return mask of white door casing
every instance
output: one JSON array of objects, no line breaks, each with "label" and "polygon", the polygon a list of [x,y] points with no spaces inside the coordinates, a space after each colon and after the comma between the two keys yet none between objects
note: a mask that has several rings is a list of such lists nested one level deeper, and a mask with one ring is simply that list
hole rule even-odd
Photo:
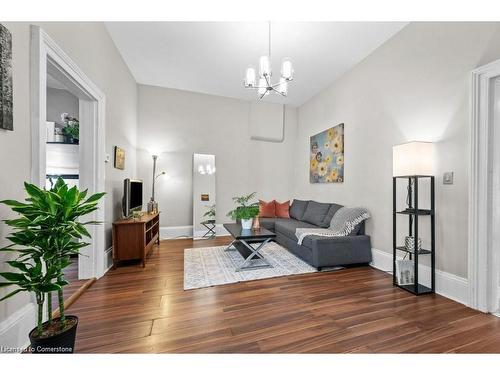
[{"label": "white door casing", "polygon": [[498,310],[499,297],[500,241],[500,100],[500,59],[489,64],[476,69],[472,72],[471,83],[471,118],[470,141],[469,209],[468,271],[469,287],[469,306],[484,312],[494,312]]},{"label": "white door casing", "polygon": [[[80,187],[88,188],[90,193],[105,191],[105,96],[101,91],[72,60],[40,27],[31,25],[31,121],[32,145],[32,163],[31,178],[32,182],[40,186],[45,186],[46,167],[46,90],[47,74],[51,75],[64,85],[74,95],[79,98],[80,134],[80,172],[79,181]],[[105,271],[105,240],[104,225],[98,225],[88,228],[92,236],[91,245],[82,250],[82,254],[79,258],[79,278],[84,279],[95,277],[101,277]],[[98,210],[91,214],[90,220],[104,222],[104,198],[100,201]]]}]

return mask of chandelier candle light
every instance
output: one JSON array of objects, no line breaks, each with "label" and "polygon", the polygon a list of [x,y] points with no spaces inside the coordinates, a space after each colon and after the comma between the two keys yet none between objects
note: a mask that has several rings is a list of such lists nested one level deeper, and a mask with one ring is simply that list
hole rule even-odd
[{"label": "chandelier candle light", "polygon": [[281,68],[281,74],[279,82],[273,84],[271,80],[272,75],[271,62],[271,22],[269,22],[268,43],[268,56],[261,56],[259,60],[259,79],[257,83],[257,76],[255,68],[251,66],[247,68],[244,83],[245,88],[256,89],[260,99],[262,99],[271,92],[275,92],[285,97],[287,96],[288,90],[288,82],[293,81],[294,70],[291,62],[288,58],[283,60]]}]

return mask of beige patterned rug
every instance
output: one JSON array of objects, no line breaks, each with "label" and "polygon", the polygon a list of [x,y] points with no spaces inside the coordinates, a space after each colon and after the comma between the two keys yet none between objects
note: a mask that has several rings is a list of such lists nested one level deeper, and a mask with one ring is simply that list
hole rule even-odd
[{"label": "beige patterned rug", "polygon": [[244,259],[237,251],[224,251],[227,246],[187,249],[184,250],[184,290],[202,288],[217,285],[236,283],[245,281],[277,277],[282,276],[318,272],[315,268],[306,263],[276,243],[270,242],[260,251],[273,267],[271,268],[264,268],[235,272],[236,268],[243,263]]}]

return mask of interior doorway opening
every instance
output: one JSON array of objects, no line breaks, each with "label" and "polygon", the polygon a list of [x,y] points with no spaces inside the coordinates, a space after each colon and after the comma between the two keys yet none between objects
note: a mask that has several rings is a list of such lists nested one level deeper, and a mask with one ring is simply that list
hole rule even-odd
[{"label": "interior doorway opening", "polygon": [[[46,91],[46,121],[47,127],[46,138],[46,172],[45,189],[51,189],[59,178],[63,179],[70,189],[73,185],[80,189],[79,182],[80,159],[79,146],[79,98],[74,95],[58,80],[47,72]],[[85,283],[84,279],[79,279],[79,256],[73,254],[70,258],[71,264],[64,271],[65,279],[70,283],[64,286],[64,292],[66,296],[71,296]],[[54,312],[58,307],[57,299],[52,299]]]},{"label": "interior doorway opening", "polygon": [[[105,191],[104,171],[105,153],[105,96],[72,60],[43,30],[36,26],[31,26],[31,89],[32,163],[32,182],[40,186],[50,186],[50,177],[55,177],[59,174],[65,174],[65,181],[71,184],[78,184],[79,189],[88,189],[90,193]],[[104,225],[97,225],[89,228],[91,236],[90,245],[82,249],[77,261],[77,279],[99,278],[106,272],[105,261]],[[60,110],[50,113],[53,109],[48,94],[49,89],[58,89],[69,102],[64,106],[72,109],[67,112],[69,117],[79,119],[79,132],[70,137],[71,133],[60,130],[70,125],[58,116]],[[105,205],[104,198],[100,201],[98,210],[89,215],[88,221],[105,222],[104,209]],[[54,126],[54,134],[47,123],[50,118],[61,122]],[[66,157],[70,152],[72,162],[61,163],[60,159]],[[75,146],[75,136],[78,136],[78,147]],[[59,165],[54,161],[59,159]],[[56,136],[59,143],[49,143],[56,142]],[[56,144],[60,146],[50,146]]]}]

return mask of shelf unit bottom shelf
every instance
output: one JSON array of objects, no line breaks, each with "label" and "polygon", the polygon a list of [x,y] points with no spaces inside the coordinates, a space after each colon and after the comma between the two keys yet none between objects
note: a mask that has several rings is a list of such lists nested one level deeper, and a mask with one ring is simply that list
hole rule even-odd
[{"label": "shelf unit bottom shelf", "polygon": [[396,283],[394,285],[398,286],[398,287],[416,295],[429,294],[434,293],[431,288],[429,288],[419,283],[416,289],[414,284],[408,285],[400,285]]}]

